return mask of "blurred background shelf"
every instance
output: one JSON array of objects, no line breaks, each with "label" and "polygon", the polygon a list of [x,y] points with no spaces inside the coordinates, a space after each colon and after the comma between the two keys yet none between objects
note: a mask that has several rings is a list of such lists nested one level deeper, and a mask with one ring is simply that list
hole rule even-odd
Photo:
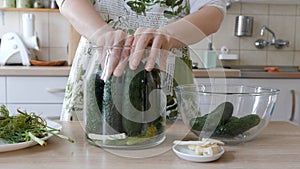
[{"label": "blurred background shelf", "polygon": [[5,11],[18,11],[33,12],[59,12],[59,9],[43,8],[0,8],[0,10]]}]

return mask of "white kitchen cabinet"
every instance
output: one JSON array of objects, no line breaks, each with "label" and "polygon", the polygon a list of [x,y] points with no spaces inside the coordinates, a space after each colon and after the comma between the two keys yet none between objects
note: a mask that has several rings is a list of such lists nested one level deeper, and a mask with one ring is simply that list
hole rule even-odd
[{"label": "white kitchen cabinet", "polygon": [[214,83],[214,80],[216,79],[212,78],[195,78],[194,80],[195,84],[205,84]]},{"label": "white kitchen cabinet", "polygon": [[1,106],[3,104],[5,104],[6,92],[5,77],[0,77],[0,102]]},{"label": "white kitchen cabinet", "polygon": [[[227,84],[241,84],[255,86],[260,86],[268,88],[273,88],[278,89],[280,90],[272,117],[272,121],[290,121],[290,116],[291,118],[292,111],[294,111],[294,118],[293,123],[300,125],[300,79],[257,79],[235,78],[229,79],[231,78],[227,79],[226,80]],[[214,83],[216,83],[221,80],[224,82],[224,79],[220,79],[216,78]],[[293,92],[294,94],[294,102],[293,99]],[[294,109],[293,107],[294,104]]]},{"label": "white kitchen cabinet", "polygon": [[62,103],[64,95],[64,91],[67,83],[67,78],[65,77],[14,77],[11,76],[7,77],[7,103]]},{"label": "white kitchen cabinet", "polygon": [[6,102],[7,106],[11,112],[15,111],[18,108],[25,110],[29,112],[35,112],[39,114],[43,117],[59,117],[61,111],[64,95],[65,88],[67,83],[67,77],[47,77],[31,76],[33,77],[27,76],[7,76],[6,83],[7,89]]},{"label": "white kitchen cabinet", "polygon": [[55,119],[59,119],[61,110],[62,108],[62,104],[29,104],[26,103],[22,104],[7,104],[7,108],[8,108],[11,114],[15,114],[17,109],[20,109],[29,113],[33,112],[40,116],[44,118]]},{"label": "white kitchen cabinet", "polygon": [[[196,78],[194,83],[214,83],[229,84],[227,85],[234,84],[240,84],[254,86],[262,86],[262,87],[278,89],[280,90],[272,117],[271,121],[289,121],[298,125],[300,125],[300,79],[270,79],[238,78]],[[292,112],[294,112],[294,116],[293,121],[290,121],[291,115],[292,117]]]},{"label": "white kitchen cabinet", "polygon": [[[261,86],[275,88],[279,89],[280,91],[275,109],[273,114],[272,117],[273,120],[280,120],[289,121],[290,117],[291,117],[293,104],[295,107],[293,111],[294,111],[294,118],[293,122],[294,122],[300,125],[300,80],[298,79],[269,79],[265,80],[261,79],[262,80],[254,79],[245,79],[245,84],[254,85],[260,84]],[[295,93],[295,96],[294,94],[295,99],[294,103],[293,102],[292,89]]]}]

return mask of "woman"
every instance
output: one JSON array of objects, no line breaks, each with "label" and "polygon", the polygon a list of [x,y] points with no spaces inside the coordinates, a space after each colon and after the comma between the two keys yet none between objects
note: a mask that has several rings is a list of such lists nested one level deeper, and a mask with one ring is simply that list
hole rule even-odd
[{"label": "woman", "polygon": [[[225,12],[225,4],[224,0],[89,0],[56,0],[63,16],[65,16],[73,26],[83,37],[80,42],[75,56],[66,91],[61,120],[69,120],[77,114],[82,112],[83,102],[82,77],[88,63],[87,51],[92,46],[114,47],[127,46],[131,47],[130,55],[121,56],[118,48],[113,48],[111,57],[107,59],[101,58],[101,65],[106,70],[103,74],[102,79],[106,80],[112,75],[121,76],[128,62],[131,69],[136,69],[142,59],[143,53],[139,52],[151,45],[151,50],[146,62],[145,69],[149,71],[153,68],[157,54],[160,50],[167,51],[171,50],[185,58],[189,58],[186,46],[198,42],[207,36],[217,31],[223,19]],[[167,55],[166,51],[163,55]]]}]

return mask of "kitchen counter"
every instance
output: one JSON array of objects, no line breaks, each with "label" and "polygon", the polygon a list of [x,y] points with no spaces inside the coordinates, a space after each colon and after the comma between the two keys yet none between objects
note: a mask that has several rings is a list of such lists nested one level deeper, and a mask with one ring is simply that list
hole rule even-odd
[{"label": "kitchen counter", "polygon": [[253,78],[260,79],[258,78],[267,79],[300,79],[300,71],[291,71],[271,72],[251,70],[246,70],[235,68],[231,69],[223,68],[216,68],[214,69],[194,69],[193,72],[195,77],[198,78]]},{"label": "kitchen counter", "polygon": [[241,77],[241,73],[240,70],[236,69],[229,69],[219,68],[216,68],[212,69],[193,69],[194,77],[197,78],[226,78],[224,77],[231,78],[236,78]]},{"label": "kitchen counter", "polygon": [[[215,69],[193,69],[194,77],[197,78],[259,78],[288,79],[299,79],[300,77],[300,72],[256,72],[246,71],[246,72],[239,69],[213,68]],[[71,68],[71,66],[0,66],[0,76],[68,76]]]},{"label": "kitchen counter", "polygon": [[62,134],[69,136],[75,140],[73,144],[55,137],[51,137],[48,141],[48,145],[44,147],[36,146],[16,151],[0,153],[0,167],[10,169],[65,169],[69,168],[74,169],[91,169],[95,168],[111,169],[109,168],[136,169],[174,168],[183,169],[183,168],[212,169],[300,169],[300,127],[286,122],[270,122],[269,126],[263,132],[259,137],[249,142],[243,144],[232,146],[225,146],[225,153],[219,160],[208,163],[196,163],[183,160],[179,158],[171,151],[172,141],[185,137],[185,139],[197,139],[194,135],[188,132],[180,120],[173,125],[167,130],[167,138],[165,142],[155,148],[137,151],[106,149],[102,149],[91,145],[85,140],[82,128],[79,122],[60,122],[63,127]]},{"label": "kitchen counter", "polygon": [[241,78],[261,78],[266,79],[264,78],[275,79],[299,79],[300,77],[300,72],[241,72]]},{"label": "kitchen counter", "polygon": [[[68,76],[71,68],[71,66],[0,66],[0,76]],[[240,71],[236,69],[227,69],[218,68],[214,69],[203,69],[193,70],[195,77],[240,77]]]},{"label": "kitchen counter", "polygon": [[0,66],[0,76],[68,76],[71,68],[70,66]]}]

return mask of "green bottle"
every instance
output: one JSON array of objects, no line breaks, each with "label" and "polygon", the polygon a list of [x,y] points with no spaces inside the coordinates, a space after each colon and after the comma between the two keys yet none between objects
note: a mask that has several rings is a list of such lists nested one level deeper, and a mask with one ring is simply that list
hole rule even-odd
[{"label": "green bottle", "polygon": [[216,68],[217,56],[216,52],[214,51],[212,47],[212,43],[210,42],[208,45],[208,50],[207,50],[204,52],[203,63],[204,68],[208,68],[206,69],[212,68]]}]

